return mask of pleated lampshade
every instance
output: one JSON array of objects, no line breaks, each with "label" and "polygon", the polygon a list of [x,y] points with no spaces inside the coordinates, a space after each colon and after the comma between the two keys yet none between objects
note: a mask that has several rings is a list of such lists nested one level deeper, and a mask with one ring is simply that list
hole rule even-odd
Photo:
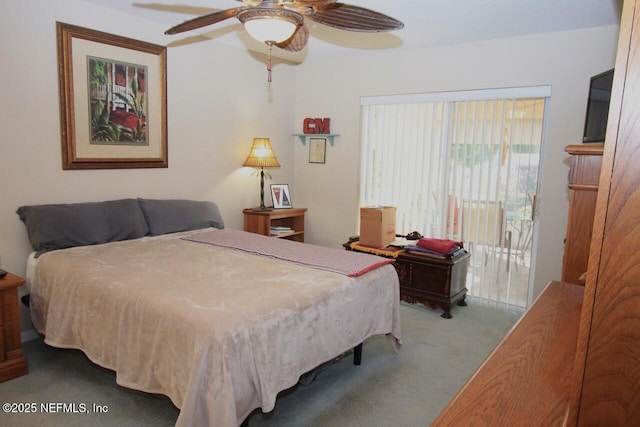
[{"label": "pleated lampshade", "polygon": [[273,152],[269,138],[254,138],[252,146],[249,154],[242,166],[257,167],[279,167],[281,166],[278,161]]}]

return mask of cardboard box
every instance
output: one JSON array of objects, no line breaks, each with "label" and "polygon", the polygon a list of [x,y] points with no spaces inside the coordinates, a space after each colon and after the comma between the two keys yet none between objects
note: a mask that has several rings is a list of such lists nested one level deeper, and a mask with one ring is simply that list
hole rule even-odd
[{"label": "cardboard box", "polygon": [[395,230],[396,208],[389,206],[371,206],[369,207],[361,207],[360,212],[360,236],[359,238],[360,244],[367,246],[381,247],[387,245],[395,240]]}]

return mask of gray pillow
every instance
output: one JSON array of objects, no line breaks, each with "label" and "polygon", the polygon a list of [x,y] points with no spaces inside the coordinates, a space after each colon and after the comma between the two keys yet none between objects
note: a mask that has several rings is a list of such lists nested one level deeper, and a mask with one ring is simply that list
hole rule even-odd
[{"label": "gray pillow", "polygon": [[148,225],[149,229],[149,234],[156,235],[212,227],[220,229],[224,229],[224,224],[218,208],[215,203],[208,201],[178,200],[165,200],[145,199],[139,198],[138,201]]},{"label": "gray pillow", "polygon": [[135,199],[123,199],[111,201],[67,204],[50,204],[18,207],[17,213],[26,226],[29,239],[34,250],[40,252],[71,247],[97,244],[143,237],[148,233],[148,228],[140,207]]}]

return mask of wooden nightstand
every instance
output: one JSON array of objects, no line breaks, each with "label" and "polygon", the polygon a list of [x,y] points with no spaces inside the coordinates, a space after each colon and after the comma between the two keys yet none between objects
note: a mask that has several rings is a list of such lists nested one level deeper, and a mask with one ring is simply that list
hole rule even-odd
[{"label": "wooden nightstand", "polygon": [[284,238],[304,243],[305,221],[306,208],[276,209],[268,211],[255,211],[249,208],[243,210],[244,218],[244,230],[247,231],[267,236],[272,235],[271,231],[271,227],[287,227],[293,231],[285,231],[273,236],[275,237]]},{"label": "wooden nightstand", "polygon": [[20,324],[17,288],[25,283],[25,280],[8,272],[5,277],[0,279],[0,382],[6,381],[27,374],[28,370],[27,360],[23,353],[21,345],[21,331]]}]

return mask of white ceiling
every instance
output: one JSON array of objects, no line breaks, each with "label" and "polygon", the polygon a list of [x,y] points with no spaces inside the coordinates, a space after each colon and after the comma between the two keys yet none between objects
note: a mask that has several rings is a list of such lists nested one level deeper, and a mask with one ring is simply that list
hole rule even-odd
[{"label": "white ceiling", "polygon": [[[324,57],[355,53],[364,51],[390,49],[407,49],[540,33],[619,24],[622,0],[342,0],[342,2],[364,7],[392,16],[406,24],[402,30],[389,33],[356,33],[334,29],[306,20],[311,35],[308,46],[297,55],[274,49],[274,55],[300,62],[308,58],[320,59]],[[155,22],[165,29],[206,13],[243,6],[238,0],[181,0],[180,4],[170,0],[81,0],[89,3]],[[200,43],[213,39],[263,52],[266,48],[249,37],[235,17],[214,25],[172,36],[166,36],[166,45],[173,46],[189,43]]]}]

